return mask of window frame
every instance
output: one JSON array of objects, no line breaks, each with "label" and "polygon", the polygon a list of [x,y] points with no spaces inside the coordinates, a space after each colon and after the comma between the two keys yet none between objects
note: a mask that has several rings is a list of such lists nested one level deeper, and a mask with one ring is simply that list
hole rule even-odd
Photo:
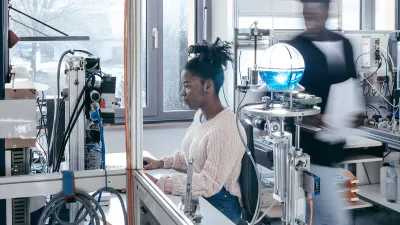
[{"label": "window frame", "polygon": [[[191,110],[184,110],[164,111],[163,103],[164,99],[163,92],[164,92],[163,59],[163,0],[147,0],[147,57],[147,65],[147,80],[148,78],[147,87],[147,107],[143,107],[144,112],[143,117],[145,122],[166,121],[187,121],[193,119],[195,111]],[[202,41],[204,38],[204,28],[203,26],[206,21],[207,25],[207,41],[211,40],[211,0],[195,0],[195,31],[196,43]],[[154,50],[154,38],[152,38],[152,32],[153,28],[157,28],[158,32],[158,48]],[[207,6],[207,14],[205,14],[204,6]]]}]

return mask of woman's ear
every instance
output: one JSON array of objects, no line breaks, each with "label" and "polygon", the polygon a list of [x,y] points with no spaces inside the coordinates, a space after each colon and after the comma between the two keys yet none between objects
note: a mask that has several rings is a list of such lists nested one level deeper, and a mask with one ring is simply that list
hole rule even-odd
[{"label": "woman's ear", "polygon": [[207,93],[211,91],[212,91],[213,83],[211,80],[207,80],[205,83],[205,84],[204,88],[205,86],[205,92]]}]

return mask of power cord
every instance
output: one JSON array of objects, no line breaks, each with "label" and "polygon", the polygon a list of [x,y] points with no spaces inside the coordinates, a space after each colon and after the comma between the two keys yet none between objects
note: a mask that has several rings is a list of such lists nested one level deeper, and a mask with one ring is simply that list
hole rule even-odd
[{"label": "power cord", "polygon": [[366,167],[365,163],[363,163],[363,166],[366,173],[366,175],[370,185],[372,184],[367,170]]}]

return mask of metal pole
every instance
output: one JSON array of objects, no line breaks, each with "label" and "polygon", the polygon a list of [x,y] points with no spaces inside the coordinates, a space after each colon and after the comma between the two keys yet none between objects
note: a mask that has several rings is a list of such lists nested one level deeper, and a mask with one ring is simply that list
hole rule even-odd
[{"label": "metal pole", "polygon": [[361,30],[375,30],[375,6],[376,0],[362,0],[361,3]]},{"label": "metal pole", "polygon": [[[2,37],[3,37],[2,41],[0,45],[0,60],[1,64],[0,83],[0,100],[3,100],[5,96],[4,90],[5,88],[5,84],[6,80],[5,79],[8,73],[9,69],[9,63],[8,56],[9,52],[8,45],[8,30],[9,30],[8,26],[9,22],[8,13],[8,1],[4,0],[0,6],[1,29]],[[0,177],[5,176],[6,174],[6,164],[5,166],[6,161],[5,150],[4,139],[0,139]],[[7,224],[7,220],[6,215],[7,215],[6,206],[6,200],[0,200],[0,224]]]},{"label": "metal pole", "polygon": [[396,19],[395,24],[395,28],[396,30],[400,30],[400,17],[399,13],[400,15],[399,9],[400,11],[400,0],[395,0],[395,21]]}]

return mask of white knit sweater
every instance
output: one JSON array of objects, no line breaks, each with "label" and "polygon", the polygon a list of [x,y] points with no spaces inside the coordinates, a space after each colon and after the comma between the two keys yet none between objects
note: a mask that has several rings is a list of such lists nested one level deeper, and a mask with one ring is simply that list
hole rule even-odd
[{"label": "white knit sweater", "polygon": [[[241,203],[241,194],[238,180],[240,175],[242,159],[245,150],[236,127],[236,117],[229,109],[225,109],[212,119],[204,123],[199,122],[202,115],[201,110],[196,113],[193,123],[189,128],[183,141],[183,148],[184,152],[178,151],[172,156],[168,157],[164,157],[164,168],[170,168],[182,170],[187,168],[187,160],[191,154],[194,160],[194,170],[192,186],[192,193],[206,197],[211,197],[220,191],[223,187],[233,195],[238,197]],[[176,174],[169,177],[161,177],[156,185],[167,194],[179,195],[184,194],[187,180],[186,174]],[[244,139],[247,140],[245,133],[240,125]]]}]

